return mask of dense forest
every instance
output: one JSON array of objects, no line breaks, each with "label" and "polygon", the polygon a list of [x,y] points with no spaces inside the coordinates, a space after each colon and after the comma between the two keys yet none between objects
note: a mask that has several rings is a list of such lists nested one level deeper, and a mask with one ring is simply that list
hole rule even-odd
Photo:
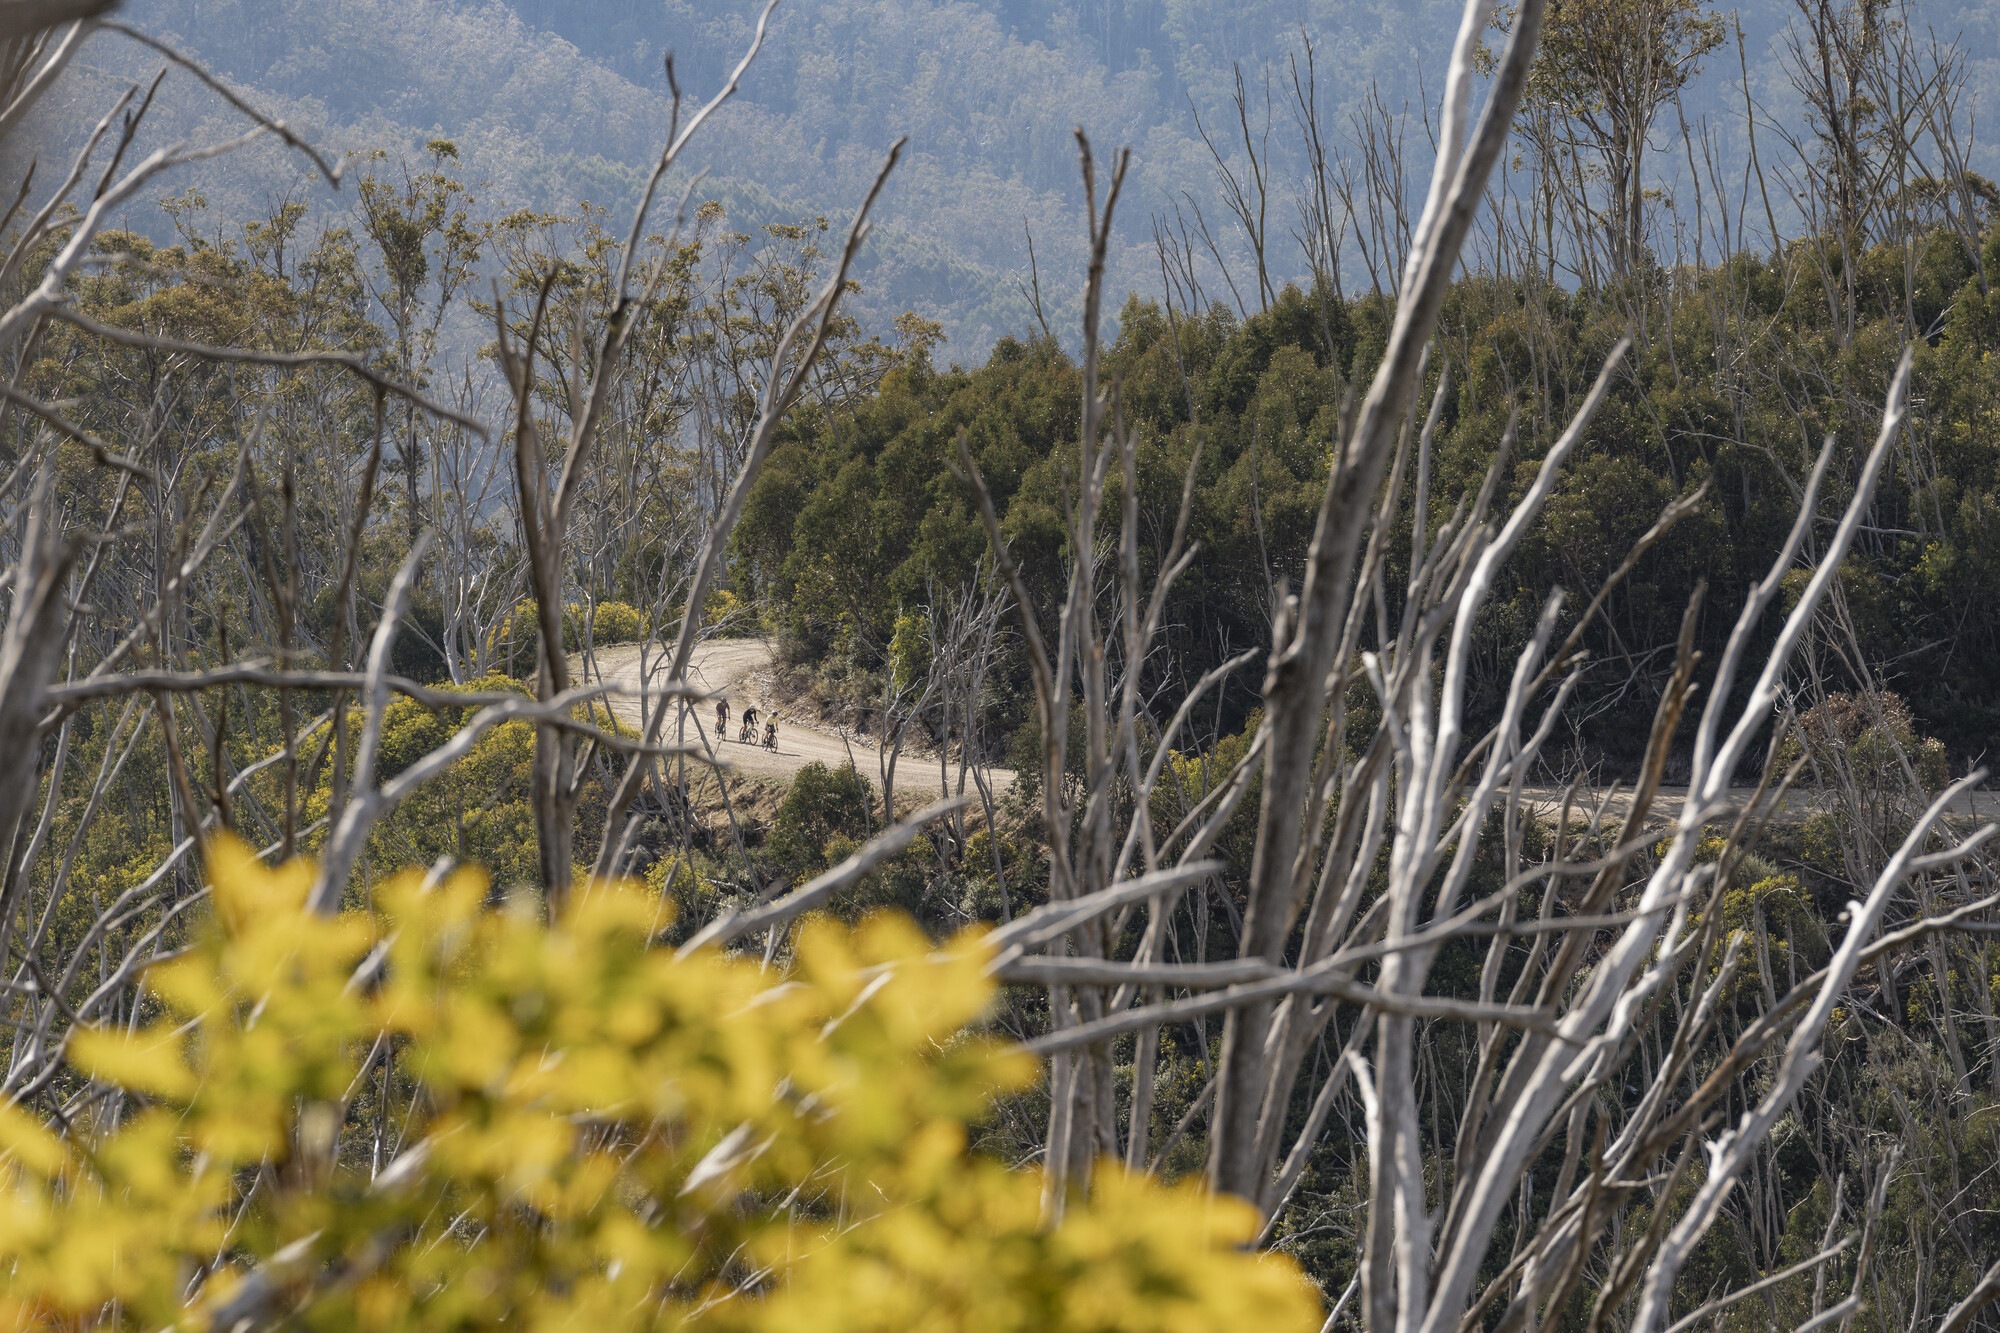
[{"label": "dense forest", "polygon": [[1214,8],[1168,1],[712,5],[0,1],[0,849],[1,1322],[26,1329],[660,1327],[1659,1333],[2000,1328],[2000,913],[1989,764],[2000,739],[2000,195],[1973,130],[1988,60],[1938,33],[1981,16],[1866,0],[1726,14],[1701,0]]},{"label": "dense forest", "polygon": [[[1742,256],[1726,267],[1660,276],[1653,319],[1665,333],[1636,356],[1598,416],[1589,447],[1509,571],[1514,593],[1483,625],[1470,698],[1483,720],[1498,715],[1510,664],[1531,632],[1543,588],[1598,589],[1669,503],[1699,494],[1703,501],[1619,583],[1582,637],[1596,663],[1578,691],[1570,762],[1630,779],[1672,662],[1664,656],[1697,583],[1709,586],[1694,640],[1712,660],[1729,630],[1732,608],[1782,544],[1796,493],[1825,432],[1844,437],[1834,475],[1851,474],[1870,439],[1827,386],[1867,403],[1887,387],[1883,347],[1895,347],[1906,314],[1903,251],[1896,246],[1860,256],[1873,298],[1844,353],[1822,290],[1796,280],[1801,257]],[[954,439],[964,429],[1031,586],[1048,598],[1064,579],[1063,486],[1075,467],[1078,367],[1057,346],[1039,338],[1004,340],[977,371],[898,367],[872,396],[824,418],[806,411],[764,470],[735,537],[743,592],[767,604],[789,655],[823,675],[827,694],[872,698],[901,613],[977,576],[990,553],[971,492],[955,472]],[[1361,392],[1388,328],[1381,303],[1287,289],[1246,322],[1219,306],[1172,322],[1159,304],[1133,299],[1103,362],[1138,439],[1143,559],[1156,561],[1172,533],[1184,475],[1200,454],[1189,538],[1203,553],[1168,602],[1166,648],[1147,688],[1173,695],[1242,648],[1269,642],[1273,587],[1299,584],[1330,459],[1323,447],[1349,394]],[[1940,231],[1923,242],[1910,307],[1932,334],[1918,358],[1915,382],[1926,404],[1839,585],[1855,638],[1838,646],[1878,684],[1902,694],[1924,733],[1945,740],[1956,772],[2000,748],[2000,615],[1993,562],[2000,459],[1980,423],[1994,412],[1996,309],[1964,244]],[[1441,320],[1445,339],[1428,387],[1447,381],[1436,433],[1431,529],[1480,484],[1513,411],[1524,424],[1499,483],[1516,497],[1526,489],[1555,432],[1589,386],[1536,361],[1586,368],[1618,339],[1623,314],[1580,293],[1546,293],[1532,312],[1520,285],[1473,277],[1454,285]],[[1000,682],[989,746],[1030,720],[1024,684]],[[1254,680],[1220,706],[1225,732],[1257,706]],[[1408,583],[1408,530],[1390,567],[1392,586]],[[1987,232],[1982,263],[2000,264],[2000,233]]]}]

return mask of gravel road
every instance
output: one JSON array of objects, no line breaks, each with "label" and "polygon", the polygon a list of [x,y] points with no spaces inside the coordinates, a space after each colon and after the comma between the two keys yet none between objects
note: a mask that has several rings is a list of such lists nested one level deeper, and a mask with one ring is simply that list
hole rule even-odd
[{"label": "gravel road", "polygon": [[[789,778],[811,762],[837,768],[850,762],[874,784],[880,769],[877,751],[868,739],[780,716],[777,752],[729,739],[718,750],[733,772],[748,776]],[[695,648],[690,675],[697,684],[730,700],[732,734],[745,704],[754,702],[762,715],[770,710],[769,675],[772,653],[769,641],[754,638],[713,639]],[[638,686],[639,646],[623,645],[600,650],[596,660],[606,679],[632,688]],[[936,791],[935,760],[905,752],[897,766],[898,793]],[[2000,818],[2000,792],[1983,791],[1960,796],[1951,813],[1961,817]],[[1686,799],[1686,787],[1662,787],[1647,822],[1660,825],[1678,817]],[[1800,820],[1823,802],[1818,792],[1794,792],[1786,801],[1781,818]],[[1561,788],[1538,786],[1526,789],[1525,798],[1542,815],[1558,814]],[[640,719],[637,698],[615,698],[611,706],[620,719],[636,726]],[[1574,803],[1578,815],[1587,817],[1601,793],[1580,790]],[[996,794],[1012,785],[1014,774],[1007,769],[992,770]],[[1615,794],[1608,805],[1608,817],[1622,814],[1630,799]],[[1740,809],[1753,793],[1748,788],[1732,791],[1732,809]],[[697,710],[704,729],[713,730],[713,703]]]},{"label": "gravel road", "polygon": [[[879,755],[871,740],[778,715],[778,750],[770,752],[761,746],[762,716],[773,715],[768,681],[772,652],[769,641],[752,638],[713,639],[695,647],[689,668],[692,682],[729,700],[731,736],[718,746],[719,756],[736,775],[788,778],[812,762],[839,769],[851,763],[873,784],[879,786]],[[899,806],[903,793],[937,792],[936,760],[911,753],[906,747],[898,763],[896,777]],[[598,651],[597,664],[605,679],[632,689],[639,685],[639,645],[621,645]],[[747,745],[734,740],[744,707],[753,702],[760,712],[759,744]],[[637,727],[641,719],[638,699],[613,697],[612,708],[620,720]],[[696,710],[706,737],[713,740],[714,706],[711,701]],[[1014,775],[1009,769],[990,770],[996,795],[1011,785]],[[957,780],[955,765],[950,778]]]}]

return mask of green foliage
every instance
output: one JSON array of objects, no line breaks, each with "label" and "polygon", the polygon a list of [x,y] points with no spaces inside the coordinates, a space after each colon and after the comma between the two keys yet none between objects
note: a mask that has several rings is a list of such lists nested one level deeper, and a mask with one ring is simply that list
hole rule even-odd
[{"label": "green foliage", "polygon": [[[1264,719],[1260,709],[1248,717],[1241,731],[1224,737],[1203,751],[1172,753],[1155,790],[1151,815],[1155,827],[1173,829],[1237,774]],[[1263,777],[1254,767],[1248,776],[1249,786],[1215,844],[1218,851],[1246,869],[1251,862]]]},{"label": "green foliage", "polygon": [[[488,729],[457,762],[417,788],[369,833],[368,856],[378,864],[414,860],[429,864],[443,858],[480,863],[508,891],[538,882],[539,872],[535,824],[531,799],[535,727],[517,719]],[[417,761],[450,741],[475,715],[481,705],[432,707],[398,696],[385,709],[376,772],[378,780],[391,780]],[[611,756],[583,770],[577,807],[579,841],[593,846],[602,833],[608,792],[623,768],[623,756]],[[332,808],[333,766],[318,767],[315,784],[303,792],[307,821],[318,821]],[[523,682],[493,674],[458,686],[444,684],[434,687],[445,695],[476,693],[530,694]],[[593,711],[578,706],[577,715],[614,734],[636,735],[600,704]],[[254,791],[275,805],[281,803],[281,768],[265,771]],[[358,748],[363,719],[359,709],[347,712],[348,755]],[[303,736],[300,749],[308,751],[329,741],[326,726]],[[317,849],[324,831],[302,838],[304,849]]]},{"label": "green foliage", "polygon": [[[18,1107],[0,1108],[0,1318],[13,1327],[203,1328],[283,1312],[292,1327],[349,1329],[660,1328],[692,1320],[743,1330],[1312,1330],[1320,1321],[1314,1293],[1287,1258],[1241,1251],[1257,1227],[1253,1209],[1103,1167],[1096,1188],[1049,1227],[1040,1178],[967,1153],[965,1125],[994,1095],[1032,1078],[1031,1060],[962,1031],[993,999],[976,935],[936,951],[906,920],[879,916],[856,931],[808,923],[786,976],[706,951],[684,958],[650,945],[663,923],[661,901],[631,888],[594,885],[551,927],[522,912],[485,910],[485,876],[468,869],[434,884],[411,872],[378,887],[379,914],[316,919],[304,908],[310,865],[269,870],[227,838],[209,846],[214,915],[187,952],[148,971],[153,1004],[145,1021],[78,1034],[70,1057],[110,1092],[57,1135]],[[369,1122],[382,1126],[384,1089],[401,1088],[394,1161],[371,1152]]]},{"label": "green foliage", "polygon": [[888,651],[888,664],[892,686],[898,692],[905,692],[921,684],[930,665],[929,644],[924,632],[927,621],[917,611],[903,611],[897,615]]},{"label": "green foliage", "polygon": [[[1935,339],[1917,348],[1915,390],[1927,407],[1908,427],[1914,450],[1878,487],[1874,537],[1842,567],[1842,591],[1866,661],[1895,663],[1930,786],[2000,740],[2000,559],[1987,535],[2000,521],[2000,296],[1988,296],[1957,236],[1941,230],[1917,237],[1913,286],[1893,241],[1866,250],[1858,329],[1848,341],[1808,273],[1830,240],[1804,237],[1776,261],[1748,253],[1674,278],[1687,289],[1668,317],[1660,291],[1641,289],[1654,321],[1508,571],[1508,586],[1475,628],[1469,724],[1495,721],[1511,667],[1551,586],[1567,589],[1561,634],[1668,504],[1704,490],[1705,499],[1628,572],[1582,637],[1594,664],[1578,692],[1581,755],[1628,772],[1638,761],[1681,617],[1697,585],[1707,584],[1707,606],[1734,605],[1780,549],[1810,456],[1805,442],[1836,439],[1830,510],[1872,436],[1871,418],[1851,407],[1884,393],[1910,301],[1936,302]],[[935,594],[967,585],[990,552],[967,489],[953,472],[959,430],[990,489],[1012,554],[1049,637],[1070,564],[1065,514],[1077,490],[1076,365],[1052,342],[1001,339],[983,367],[894,372],[841,411],[803,415],[760,477],[735,535],[733,577],[766,605],[786,655],[859,705],[886,675],[908,677],[908,626]],[[1173,588],[1159,661],[1190,677],[1268,636],[1271,582],[1301,579],[1344,397],[1361,389],[1394,310],[1380,297],[1288,288],[1264,311],[1242,319],[1220,308],[1191,314],[1135,298],[1124,307],[1104,361],[1137,442],[1142,575],[1157,569],[1198,446],[1188,538],[1201,554]],[[1442,320],[1453,377],[1437,432],[1425,525],[1431,532],[1483,485],[1510,418],[1520,423],[1496,503],[1521,494],[1628,318],[1620,297],[1471,274],[1451,287]],[[1033,708],[1023,659],[1013,655],[996,675],[986,723],[994,736],[1019,734]],[[1385,608],[1393,625],[1408,575],[1408,509],[1388,532]],[[1255,697],[1231,683],[1201,743],[1238,731]],[[1695,626],[1704,676],[1718,660],[1730,619],[1708,613]],[[1742,346],[1743,368],[1717,370],[1715,346]],[[1111,478],[1105,504],[1122,505],[1122,480]],[[1680,5],[1674,23],[1708,20]],[[2000,227],[1986,244],[2000,266]],[[1708,39],[1689,27],[1689,52]]]},{"label": "green foliage", "polygon": [[[487,865],[504,886],[533,882],[538,874],[531,796],[534,726],[515,720],[486,732],[459,763],[419,789],[370,836],[370,854],[389,863],[419,857],[430,863],[443,855]],[[394,699],[384,715],[378,776],[386,781],[449,740],[470,720],[474,707],[433,710],[407,699]],[[307,811],[317,817],[331,805],[331,771],[307,800]],[[527,692],[520,683],[498,676],[471,682],[464,690]],[[350,713],[350,747],[358,745],[361,718]]]},{"label": "green foliage", "polygon": [[835,769],[814,762],[799,770],[776,812],[766,844],[770,855],[787,874],[803,879],[822,872],[840,857],[833,854],[835,839],[846,839],[848,846],[867,835],[875,797],[872,787],[852,767]]}]

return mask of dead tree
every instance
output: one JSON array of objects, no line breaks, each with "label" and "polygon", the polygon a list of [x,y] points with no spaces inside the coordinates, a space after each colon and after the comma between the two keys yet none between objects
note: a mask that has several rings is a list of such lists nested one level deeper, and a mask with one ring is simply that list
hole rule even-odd
[{"label": "dead tree", "polygon": [[[1542,6],[1522,4],[1478,122],[1469,132],[1471,56],[1489,12],[1474,0],[1461,27],[1445,98],[1437,174],[1401,277],[1390,341],[1359,412],[1337,441],[1303,587],[1281,600],[1263,687],[1264,721],[1242,760],[1174,830],[1153,827],[1151,799],[1186,707],[1168,723],[1150,764],[1140,756],[1137,679],[1162,595],[1190,556],[1176,543],[1142,584],[1130,482],[1123,516],[1103,513],[1106,477],[1136,456],[1095,361],[1100,258],[1085,288],[1083,437],[1068,538],[1072,575],[1052,647],[1019,583],[990,500],[982,498],[987,530],[1014,592],[1040,703],[1051,902],[994,932],[999,976],[1048,988],[1050,1028],[1028,1045],[1049,1058],[1049,1211],[1086,1183],[1093,1158],[1148,1161],[1148,1099],[1163,1026],[1219,1014],[1226,1022],[1207,1115],[1208,1185],[1252,1200],[1274,1226],[1334,1105],[1350,1087],[1364,1109],[1367,1177],[1357,1282],[1365,1328],[1446,1333],[1497,1317],[1508,1331],[1555,1317],[1588,1271],[1599,1288],[1591,1321],[1655,1333],[1672,1323],[1668,1302],[1682,1267],[1819,1066],[1826,1027],[1860,968],[1992,909],[1997,896],[1939,892],[1993,828],[1960,838],[1939,823],[1950,798],[1984,776],[1967,777],[1918,811],[1864,886],[1827,964],[1778,993],[1739,1034],[1717,1027],[1746,945],[1720,928],[1721,894],[1790,780],[1765,732],[1801,643],[1860,527],[1907,410],[1910,358],[1905,354],[1854,489],[1768,653],[1752,647],[1818,516],[1831,442],[1803,489],[1790,535],[1741,608],[1705,705],[1693,712],[1692,605],[1638,783],[1618,810],[1603,802],[1579,824],[1566,803],[1550,852],[1523,863],[1524,788],[1579,676],[1578,625],[1557,644],[1559,589],[1516,663],[1498,726],[1478,737],[1465,733],[1472,631],[1508,558],[1559,481],[1627,351],[1621,343],[1517,505],[1495,513],[1514,432],[1499,441],[1485,483],[1434,533],[1416,503],[1400,623],[1384,616],[1385,544],[1397,513],[1425,485],[1443,385],[1420,424],[1423,367],[1443,294],[1513,119],[1536,40]],[[1209,848],[1256,776],[1263,786],[1237,959],[1173,965],[1158,954],[1175,897],[1218,872]],[[1462,1031],[1477,1065],[1450,1131],[1424,1116],[1426,1072],[1449,1030]],[[1644,830],[1683,714],[1696,732],[1688,798],[1663,838]],[[1488,940],[1477,996],[1436,993],[1434,966],[1448,945]],[[1940,911],[1884,934],[1887,908],[1914,880]],[[1528,1171],[1552,1142],[1566,1145],[1554,1193],[1532,1210]],[[1343,1016],[1347,1040],[1315,1091],[1307,1056]],[[1727,792],[1763,748],[1763,785],[1739,817]],[[1613,578],[1614,584],[1701,496],[1671,505]],[[1506,887],[1466,902],[1473,865],[1500,856]],[[1348,698],[1359,683],[1380,712],[1372,731],[1351,731]],[[1477,1286],[1505,1217],[1516,1235],[1500,1276]],[[1114,1081],[1130,1041],[1131,1121],[1121,1138]],[[1082,160],[1096,257],[1105,231],[1087,146]],[[1709,1163],[1685,1208],[1666,1205],[1701,1150]],[[1082,776],[1065,771],[1073,725],[1084,726]],[[1642,1202],[1656,1220],[1636,1236],[1621,1223]],[[1831,1320],[1857,1308],[1863,1256],[1854,1295],[1823,1312]],[[1098,610],[1110,589],[1121,620],[1107,625]],[[1539,915],[1521,913],[1523,891],[1539,894]],[[1720,820],[1720,854],[1700,850]],[[1370,621],[1379,647],[1358,651]]]}]

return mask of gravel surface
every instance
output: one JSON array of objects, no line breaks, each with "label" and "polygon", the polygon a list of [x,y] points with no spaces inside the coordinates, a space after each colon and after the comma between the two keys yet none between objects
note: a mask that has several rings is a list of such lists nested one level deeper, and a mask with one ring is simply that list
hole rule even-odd
[{"label": "gravel surface", "polygon": [[[774,752],[732,739],[745,704],[754,702],[762,715],[770,711],[769,679],[772,651],[768,640],[752,638],[712,639],[694,649],[690,675],[701,687],[730,700],[732,737],[718,746],[718,754],[731,771],[745,775],[788,778],[812,762],[836,768],[852,763],[872,783],[878,785],[879,757],[870,739],[784,717],[778,719],[778,749]],[[897,765],[898,796],[937,790],[936,760],[905,751]],[[639,645],[622,645],[598,651],[597,662],[606,679],[630,687],[638,686]],[[1982,791],[1959,796],[1950,813],[1961,817],[2000,818],[2000,792]],[[1648,823],[1662,825],[1678,817],[1686,799],[1686,787],[1662,787],[1649,812]],[[1819,791],[1794,791],[1787,798],[1779,817],[1799,821],[1828,802]],[[1541,815],[1553,817],[1560,811],[1561,788],[1535,785],[1524,790],[1524,799]],[[635,727],[641,719],[637,698],[613,698],[614,714]],[[1573,817],[1589,817],[1603,791],[1578,789]],[[1607,819],[1621,816],[1629,806],[1629,787],[1620,787],[1607,804]],[[1011,785],[1015,775],[1007,769],[991,769],[996,795]],[[707,740],[714,724],[713,702],[697,710]],[[1746,787],[1731,792],[1731,811],[1740,810],[1754,792]]]},{"label": "gravel surface", "polygon": [[[748,776],[789,777],[814,761],[835,769],[852,765],[879,788],[880,758],[871,739],[778,715],[777,751],[763,749],[761,739],[764,717],[772,714],[769,683],[772,649],[763,638],[712,639],[695,647],[690,664],[690,679],[712,694],[729,699],[731,736],[717,746],[718,756],[732,772]],[[903,795],[938,791],[936,758],[913,754],[906,748],[898,761],[896,779],[899,806]],[[596,661],[605,679],[633,689],[639,685],[640,646],[622,645],[599,650]],[[757,744],[741,744],[735,738],[744,706],[754,702],[760,713]],[[613,698],[611,707],[620,720],[636,727],[640,722],[640,703],[636,697]],[[712,700],[696,710],[706,741],[713,741],[714,705]],[[989,770],[996,795],[1011,785],[1014,775],[1009,769]],[[649,667],[660,650],[656,648],[648,653]],[[955,786],[958,777],[954,764],[949,777]]]}]

